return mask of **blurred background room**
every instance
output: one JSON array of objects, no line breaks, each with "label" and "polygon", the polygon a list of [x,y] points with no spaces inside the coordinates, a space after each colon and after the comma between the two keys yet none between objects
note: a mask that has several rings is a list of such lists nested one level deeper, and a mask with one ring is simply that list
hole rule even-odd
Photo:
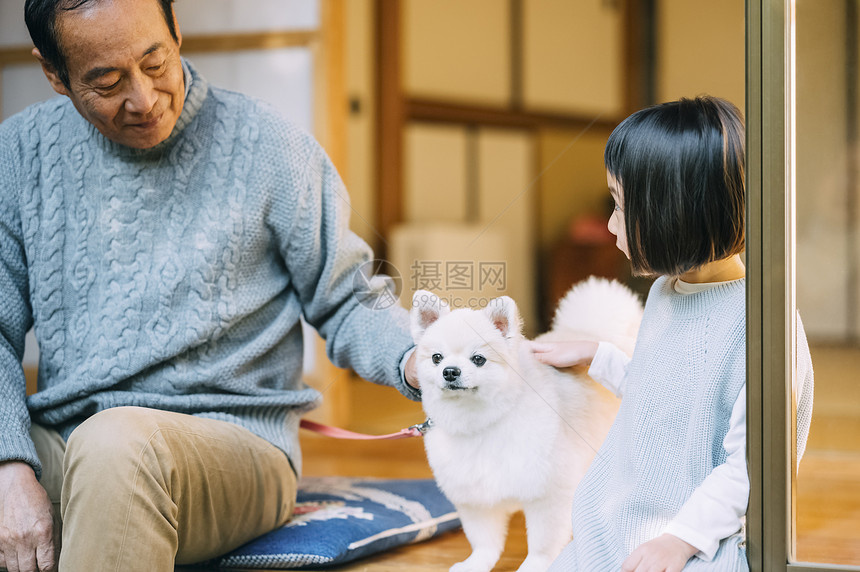
[{"label": "blurred background room", "polygon": [[[726,98],[745,111],[745,91],[745,0],[227,0],[176,0],[175,6],[183,36],[182,51],[213,84],[264,98],[318,138],[335,162],[351,195],[352,229],[372,246],[384,269],[401,283],[400,303],[409,307],[414,289],[432,289],[456,307],[483,307],[491,297],[506,294],[517,300],[528,336],[548,328],[557,299],[575,282],[593,274],[620,279],[645,296],[650,281],[634,277],[606,227],[611,208],[603,164],[603,147],[612,129],[631,112],[654,103],[705,94]],[[860,298],[860,177],[858,171],[858,4],[859,0],[796,0],[797,303],[811,346],[816,382],[815,409],[809,442],[796,485],[797,558],[803,561],[860,564]],[[327,363],[322,346],[309,330],[306,357],[307,381],[325,393],[325,403],[314,418],[358,430],[387,433],[423,420],[421,409],[390,390],[365,383]],[[23,19],[23,0],[0,0],[0,115],[4,120],[33,102],[54,96],[33,56]],[[390,449],[359,446],[351,470],[422,476],[428,473],[419,444]],[[340,472],[346,450],[327,456],[327,446],[310,437],[305,442],[308,472]],[[34,385],[38,350],[31,338],[24,361]]]}]

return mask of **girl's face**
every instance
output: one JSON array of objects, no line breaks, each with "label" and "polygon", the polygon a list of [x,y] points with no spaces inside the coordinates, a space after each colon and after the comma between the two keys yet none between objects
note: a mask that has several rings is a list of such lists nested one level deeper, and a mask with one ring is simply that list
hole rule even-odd
[{"label": "girl's face", "polygon": [[616,244],[617,248],[630,258],[627,241],[625,226],[623,207],[623,194],[621,186],[613,175],[612,176],[607,169],[607,182],[611,196],[615,202],[614,209],[608,223],[608,230],[617,237]]}]

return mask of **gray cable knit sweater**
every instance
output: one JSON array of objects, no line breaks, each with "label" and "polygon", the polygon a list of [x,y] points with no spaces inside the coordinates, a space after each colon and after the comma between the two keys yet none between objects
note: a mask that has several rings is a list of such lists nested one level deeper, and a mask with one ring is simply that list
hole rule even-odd
[{"label": "gray cable knit sweater", "polygon": [[[317,404],[321,395],[301,382],[302,344],[301,315],[326,338],[328,356],[337,366],[352,367],[364,378],[396,387],[407,396],[418,397],[403,381],[399,362],[412,345],[406,312],[396,307],[372,311],[353,296],[352,281],[357,267],[372,257],[368,246],[348,230],[349,203],[345,189],[329,159],[312,137],[285,121],[260,101],[212,87],[191,67],[193,78],[183,111],[170,138],[154,148],[141,151],[113,144],[82,118],[64,96],[31,107],[0,125],[0,460],[23,460],[40,472],[40,464],[29,436],[30,420],[56,428],[66,438],[83,419],[105,408],[133,405],[181,412],[238,423],[282,449],[300,471],[297,425],[300,415]],[[39,392],[27,398],[21,364],[25,333],[33,324],[40,349]]]}]

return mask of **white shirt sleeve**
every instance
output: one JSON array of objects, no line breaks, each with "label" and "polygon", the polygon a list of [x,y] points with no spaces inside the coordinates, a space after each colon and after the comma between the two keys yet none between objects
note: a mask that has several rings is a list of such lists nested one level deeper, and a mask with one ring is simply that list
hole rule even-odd
[{"label": "white shirt sleeve", "polygon": [[748,503],[750,487],[745,455],[746,439],[746,386],[744,385],[733,407],[728,431],[722,443],[728,455],[726,462],[716,467],[695,490],[676,516],[663,531],[681,539],[698,549],[697,556],[706,561],[712,560],[718,549],[721,540],[741,530]]},{"label": "white shirt sleeve", "polygon": [[[678,537],[699,549],[697,556],[705,560],[714,559],[720,540],[735,533],[741,529],[749,498],[749,479],[746,463],[746,387],[745,384],[733,407],[729,429],[723,441],[728,457],[725,463],[715,468],[694,492],[664,531]],[[812,411],[814,380],[808,346],[803,327],[798,313],[797,343],[796,350],[797,361],[794,392],[797,405],[797,465],[804,453]]]},{"label": "white shirt sleeve", "polygon": [[589,376],[619,397],[623,396],[626,380],[626,372],[631,358],[616,346],[608,342],[599,342],[598,349],[587,372]]},{"label": "white shirt sleeve", "polygon": [[797,319],[795,357],[796,361],[796,375],[792,377],[796,385],[793,389],[796,403],[796,451],[797,471],[806,448],[807,440],[812,417],[814,390],[814,376],[808,343],[803,325],[798,311]]}]

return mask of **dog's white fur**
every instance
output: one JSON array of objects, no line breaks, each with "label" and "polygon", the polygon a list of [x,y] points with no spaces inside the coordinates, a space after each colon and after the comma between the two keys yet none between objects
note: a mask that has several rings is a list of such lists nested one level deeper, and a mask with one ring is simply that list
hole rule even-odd
[{"label": "dog's white fur", "polygon": [[[571,537],[570,513],[574,491],[609,429],[619,404],[612,395],[585,376],[561,371],[540,363],[523,341],[520,318],[514,301],[508,297],[494,298],[484,310],[449,310],[436,295],[420,290],[413,297],[411,322],[424,409],[433,425],[425,436],[426,455],[439,485],[457,509],[473,551],[469,558],[451,567],[452,572],[490,572],[503,550],[510,514],[523,509],[528,531],[528,555],[519,572],[544,571]],[[541,342],[580,339],[611,341],[630,354],[643,310],[637,297],[625,287],[609,280],[592,278],[574,287],[559,304],[551,330],[539,338]]]}]

